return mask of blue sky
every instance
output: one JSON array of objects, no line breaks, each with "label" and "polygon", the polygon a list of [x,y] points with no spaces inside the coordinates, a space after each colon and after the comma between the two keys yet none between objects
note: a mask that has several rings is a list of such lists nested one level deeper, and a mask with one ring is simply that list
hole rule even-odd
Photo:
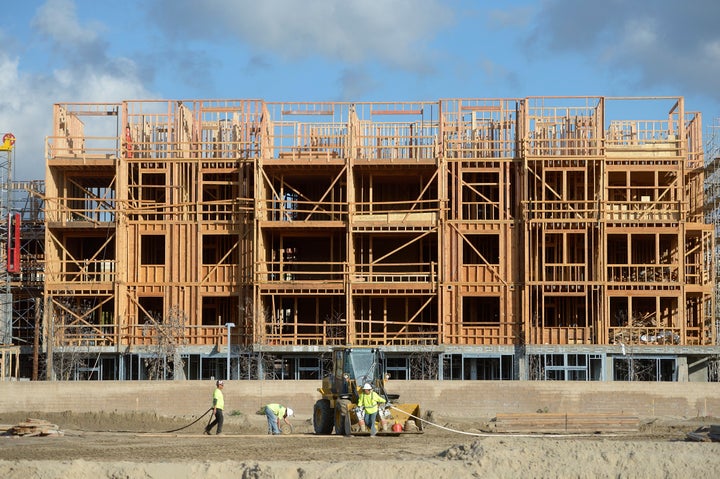
[{"label": "blue sky", "polygon": [[631,96],[685,96],[687,110],[702,112],[706,125],[720,115],[720,0],[493,0],[126,0],[118,3],[99,0],[27,0],[5,2],[0,30],[0,134],[11,131],[16,137],[14,176],[17,180],[44,179],[44,137],[50,134],[53,102],[111,102],[129,99],[261,98],[270,101],[381,101],[430,100],[455,97],[480,98],[568,95]]}]

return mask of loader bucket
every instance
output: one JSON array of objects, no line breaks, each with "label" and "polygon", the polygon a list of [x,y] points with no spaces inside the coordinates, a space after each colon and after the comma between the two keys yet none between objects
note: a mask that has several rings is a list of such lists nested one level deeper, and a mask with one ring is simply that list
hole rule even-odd
[{"label": "loader bucket", "polygon": [[422,431],[421,413],[419,404],[405,403],[403,404],[392,404],[390,409],[391,415],[389,419],[390,423],[397,423],[401,424],[406,432],[418,432]]}]

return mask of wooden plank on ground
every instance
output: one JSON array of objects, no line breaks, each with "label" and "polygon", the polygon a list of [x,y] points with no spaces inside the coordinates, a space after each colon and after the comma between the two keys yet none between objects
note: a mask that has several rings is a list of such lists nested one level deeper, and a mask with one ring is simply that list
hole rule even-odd
[{"label": "wooden plank on ground", "polygon": [[494,423],[496,432],[519,433],[587,433],[612,432],[630,432],[639,430],[639,417],[632,415],[604,413],[502,413],[496,415]]},{"label": "wooden plank on ground", "polygon": [[64,434],[59,430],[57,425],[53,424],[46,420],[29,418],[22,422],[9,428],[6,433],[11,435],[24,437],[45,436],[60,436]]}]

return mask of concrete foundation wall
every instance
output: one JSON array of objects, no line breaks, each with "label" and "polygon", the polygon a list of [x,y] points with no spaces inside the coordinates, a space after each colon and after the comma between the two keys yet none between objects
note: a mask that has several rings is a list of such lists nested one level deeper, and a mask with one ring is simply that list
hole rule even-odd
[{"label": "concrete foundation wall", "polygon": [[[611,412],[637,415],[641,417],[720,417],[720,383],[561,382],[497,381],[391,381],[387,386],[388,392],[400,394],[400,402],[419,403],[422,411],[433,411],[437,416],[492,418],[498,413],[524,413],[542,411],[561,413]],[[2,412],[85,412],[140,412],[168,416],[189,416],[203,413],[210,407],[214,381],[118,381],[97,382],[0,382],[0,424]],[[313,403],[319,398],[320,381],[226,381],[225,392],[226,413],[236,410],[251,415],[262,405],[273,402],[286,404],[295,409],[299,419],[311,418]]]}]

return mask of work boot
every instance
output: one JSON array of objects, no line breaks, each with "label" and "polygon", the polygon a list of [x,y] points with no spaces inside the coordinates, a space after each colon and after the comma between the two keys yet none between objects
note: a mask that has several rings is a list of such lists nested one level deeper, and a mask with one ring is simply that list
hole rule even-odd
[{"label": "work boot", "polygon": [[204,430],[204,435],[210,435],[210,431],[207,429]]}]

